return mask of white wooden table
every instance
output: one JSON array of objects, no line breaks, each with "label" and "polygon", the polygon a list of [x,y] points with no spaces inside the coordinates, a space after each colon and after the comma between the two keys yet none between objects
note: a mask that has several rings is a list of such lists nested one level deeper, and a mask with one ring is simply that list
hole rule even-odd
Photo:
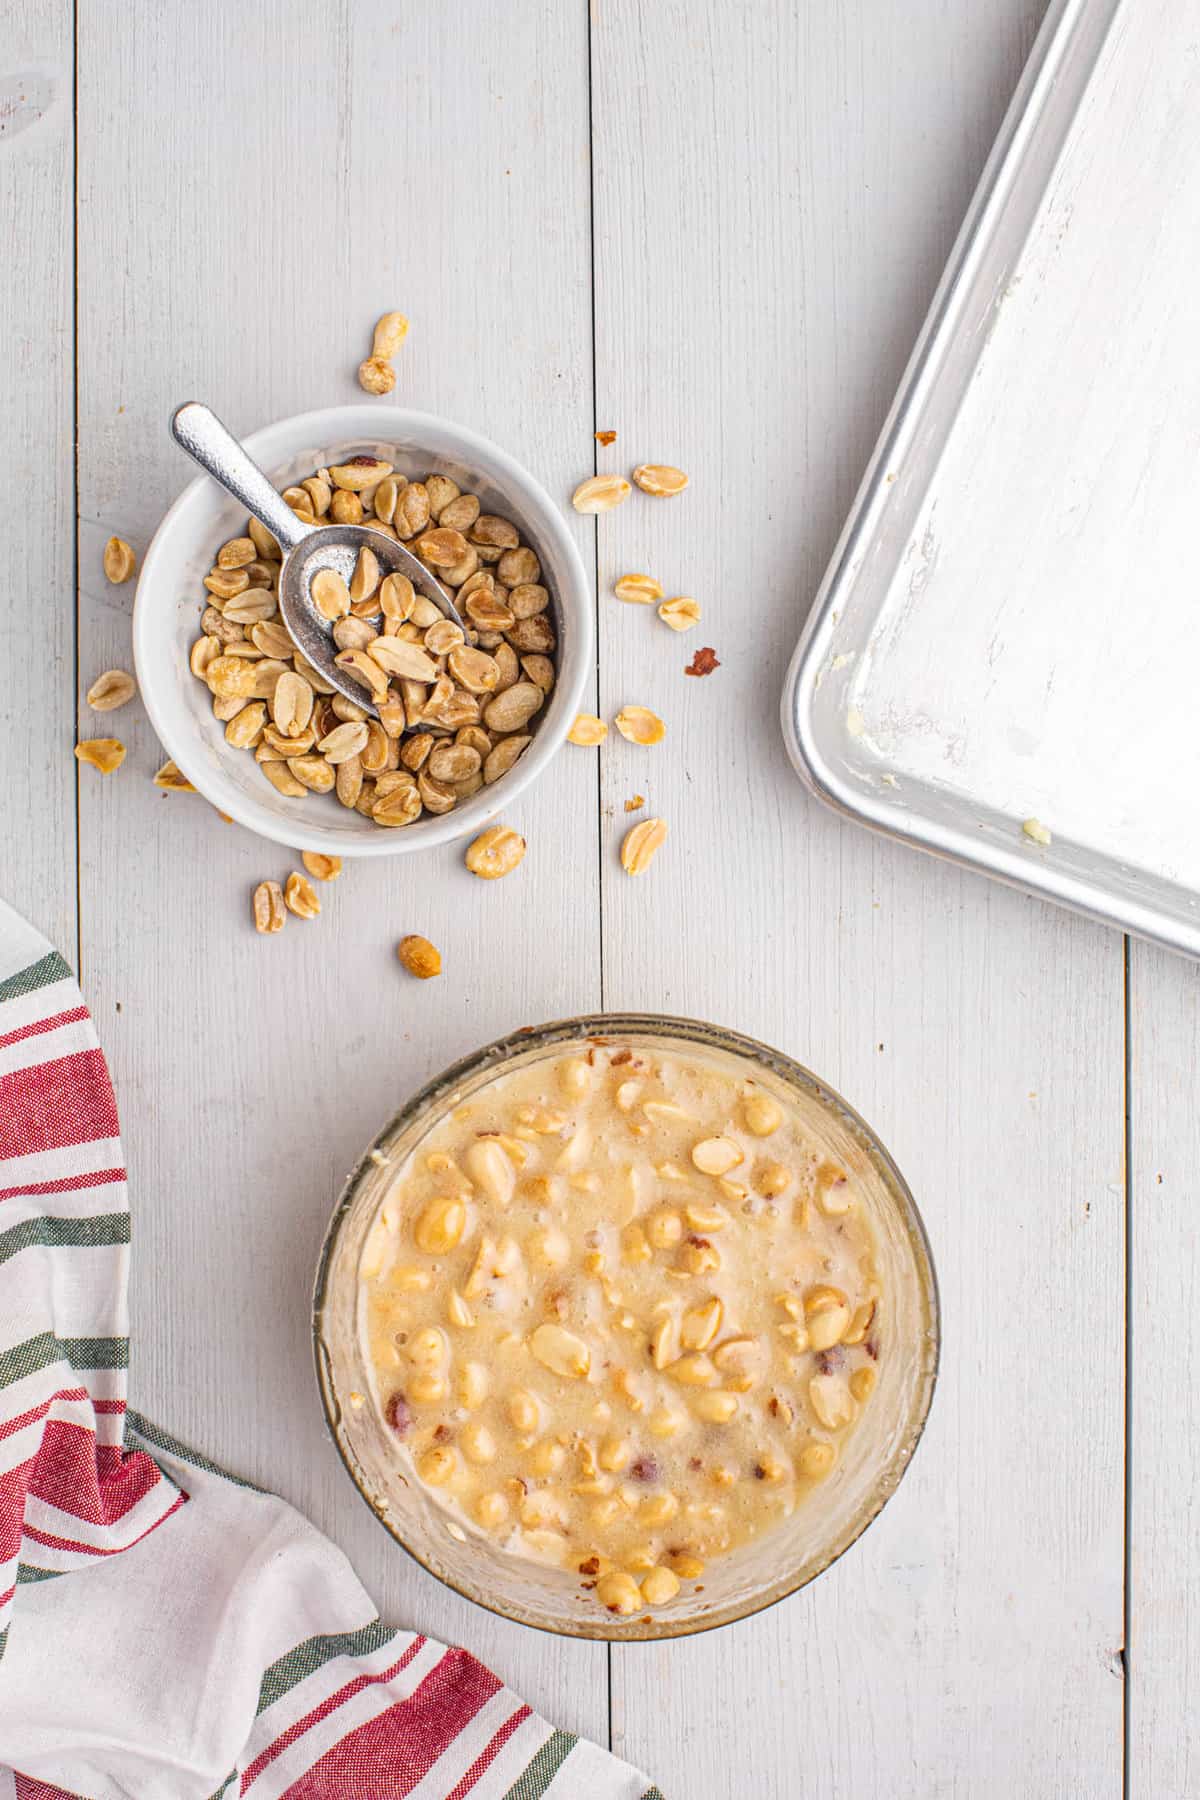
[{"label": "white wooden table", "polygon": [[[742,1796],[1118,1796],[1200,1792],[1197,1453],[1190,1394],[1200,1374],[1190,1208],[1200,1137],[1193,1101],[1200,981],[1195,968],[861,832],[808,801],[786,764],[775,717],[780,676],[1039,19],[1042,0],[591,0],[441,0],[250,0],[202,7],[179,0],[0,0],[1,419],[9,469],[0,618],[0,889],[76,955],[118,1086],[135,1212],[133,1399],[188,1441],[295,1502],[346,1548],[388,1617],[470,1644],[538,1707],[644,1765],[673,1800]],[[354,1496],[323,1433],[308,1348],[310,1276],[333,1197],[358,1148],[404,1093],[459,1053],[516,1024],[603,1006],[670,1010],[730,1023],[792,1052],[837,1085],[882,1132],[919,1196],[940,1266],[945,1322],[941,1384],[924,1444],[898,1495],[864,1540],[811,1589],[743,1626],[656,1648],[572,1644],[506,1625],[443,1590],[395,1548]],[[665,750],[567,751],[511,816],[531,845],[520,875],[494,887],[471,881],[454,851],[346,870],[320,921],[263,941],[250,929],[249,888],[291,864],[193,798],[151,786],[161,752],[137,706],[118,715],[130,757],[108,781],[71,761],[84,690],[102,668],[130,664],[130,589],[105,585],[100,548],[113,531],[141,547],[190,472],[165,435],[172,403],[202,396],[239,429],[358,395],[353,376],[376,314],[394,305],[412,316],[394,399],[461,419],[501,441],[564,498],[593,464],[597,427],[620,433],[600,467],[670,459],[691,471],[688,496],[572,524],[598,579],[598,709],[647,701],[670,722]],[[703,600],[704,631],[682,640],[609,596],[611,578],[631,565]],[[650,877],[631,883],[615,860],[625,798],[639,789],[672,834]],[[426,987],[404,978],[392,947],[409,930],[439,941],[447,973]],[[715,644],[723,667],[703,683],[681,673],[695,642]],[[284,1035],[312,1050],[299,1073]]]}]

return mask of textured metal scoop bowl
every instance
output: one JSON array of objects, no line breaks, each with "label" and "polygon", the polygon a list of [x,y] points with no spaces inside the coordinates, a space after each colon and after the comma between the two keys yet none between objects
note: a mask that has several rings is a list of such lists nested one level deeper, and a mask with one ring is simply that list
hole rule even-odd
[{"label": "textured metal scoop bowl", "polygon": [[368,546],[378,558],[383,574],[401,573],[450,620],[461,626],[462,620],[441,585],[404,545],[370,528],[348,525],[310,526],[296,516],[244,448],[209,408],[194,401],[178,407],[171,420],[172,434],[183,449],[272,533],[284,554],[278,587],[279,618],[300,651],[330,686],[374,717],[379,716],[369,690],[334,660],[338,652],[330,624],[317,609],[311,593],[312,579],[321,569],[333,569],[349,584],[361,547]]}]

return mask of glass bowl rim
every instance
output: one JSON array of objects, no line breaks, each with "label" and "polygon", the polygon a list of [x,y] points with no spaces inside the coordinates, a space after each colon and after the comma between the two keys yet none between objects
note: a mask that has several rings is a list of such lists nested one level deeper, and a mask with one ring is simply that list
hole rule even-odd
[{"label": "glass bowl rim", "polygon": [[[346,1180],[330,1218],[318,1260],[312,1299],[313,1352],[317,1382],[327,1429],[355,1492],[395,1542],[425,1571],[456,1594],[509,1622],[575,1640],[641,1643],[698,1635],[752,1618],[800,1592],[842,1558],[882,1512],[910,1466],[924,1433],[938,1381],[941,1350],[941,1305],[937,1273],[924,1221],[908,1183],[877,1133],[835,1089],[794,1058],[732,1028],[667,1014],[622,1011],[587,1014],[518,1028],[455,1060],[409,1096],[366,1146]],[[918,1282],[929,1319],[912,1425],[887,1458],[850,1526],[795,1577],[718,1617],[673,1620],[670,1614],[639,1617],[635,1631],[604,1614],[580,1626],[559,1626],[520,1616],[432,1567],[365,1491],[343,1441],[342,1410],[334,1386],[322,1333],[329,1275],[341,1230],[363,1180],[376,1168],[375,1155],[425,1113],[434,1113],[445,1095],[491,1065],[497,1074],[520,1052],[583,1039],[596,1045],[636,1034],[677,1038],[757,1063],[834,1113],[868,1155],[902,1214],[913,1246]]]}]

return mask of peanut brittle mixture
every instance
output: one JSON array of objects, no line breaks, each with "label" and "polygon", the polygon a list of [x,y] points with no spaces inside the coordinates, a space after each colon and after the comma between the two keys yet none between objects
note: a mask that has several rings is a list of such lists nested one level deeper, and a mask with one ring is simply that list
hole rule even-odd
[{"label": "peanut brittle mixture", "polygon": [[410,482],[388,462],[364,456],[317,472],[282,495],[304,522],[364,525],[409,545],[455,602],[466,629],[448,619],[400,573],[383,576],[377,558],[364,546],[349,584],[331,568],[313,579],[313,599],[331,627],[339,665],[359,683],[380,717],[337,694],[299,652],[278,616],[279,546],[257,519],[248,520],[247,534],[221,545],[204,583],[207,593],[199,637],[190,649],[190,671],[207,685],[231,747],[252,752],[265,778],[284,796],[329,795],[383,827],[404,827],[425,814],[443,814],[510,771],[531,741],[536,719],[555,684],[557,642],[539,559],[510,520],[482,512],[480,500],[440,473]]},{"label": "peanut brittle mixture", "polygon": [[786,1101],[701,1055],[605,1045],[503,1073],[432,1128],[390,1185],[360,1259],[360,1328],[377,1404],[404,1460],[460,1523],[491,1535],[509,1551],[569,1570],[615,1615],[667,1604],[715,1558],[772,1529],[829,1473],[875,1386],[881,1297],[873,1231],[851,1180],[821,1155]]}]

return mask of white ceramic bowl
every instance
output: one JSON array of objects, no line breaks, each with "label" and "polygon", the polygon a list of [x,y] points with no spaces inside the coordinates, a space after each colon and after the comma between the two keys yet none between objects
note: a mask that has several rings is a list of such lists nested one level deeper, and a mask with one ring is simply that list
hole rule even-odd
[{"label": "white ceramic bowl", "polygon": [[403,829],[383,829],[327,796],[287,799],[268,784],[251,754],[229,747],[205,686],[189,672],[188,651],[199,634],[205,578],[223,541],[244,531],[245,511],[206,475],[192,482],[164,517],[144,558],[136,594],[133,627],[134,655],[141,694],[155,730],[171,758],[209,802],[254,832],[292,848],[346,856],[385,856],[429,847],[480,829],[541,773],[565,739],[593,662],[593,595],[561,509],[534,478],[495,444],[464,427],[420,413],[365,402],[312,412],[269,425],[245,440],[247,448],[279,488],[358,453],[387,458],[408,478],[441,471],[480,497],[484,510],[510,517],[540,560],[558,637],[556,687],[535,723],[533,741],[511,772],[446,815],[425,816]]}]

